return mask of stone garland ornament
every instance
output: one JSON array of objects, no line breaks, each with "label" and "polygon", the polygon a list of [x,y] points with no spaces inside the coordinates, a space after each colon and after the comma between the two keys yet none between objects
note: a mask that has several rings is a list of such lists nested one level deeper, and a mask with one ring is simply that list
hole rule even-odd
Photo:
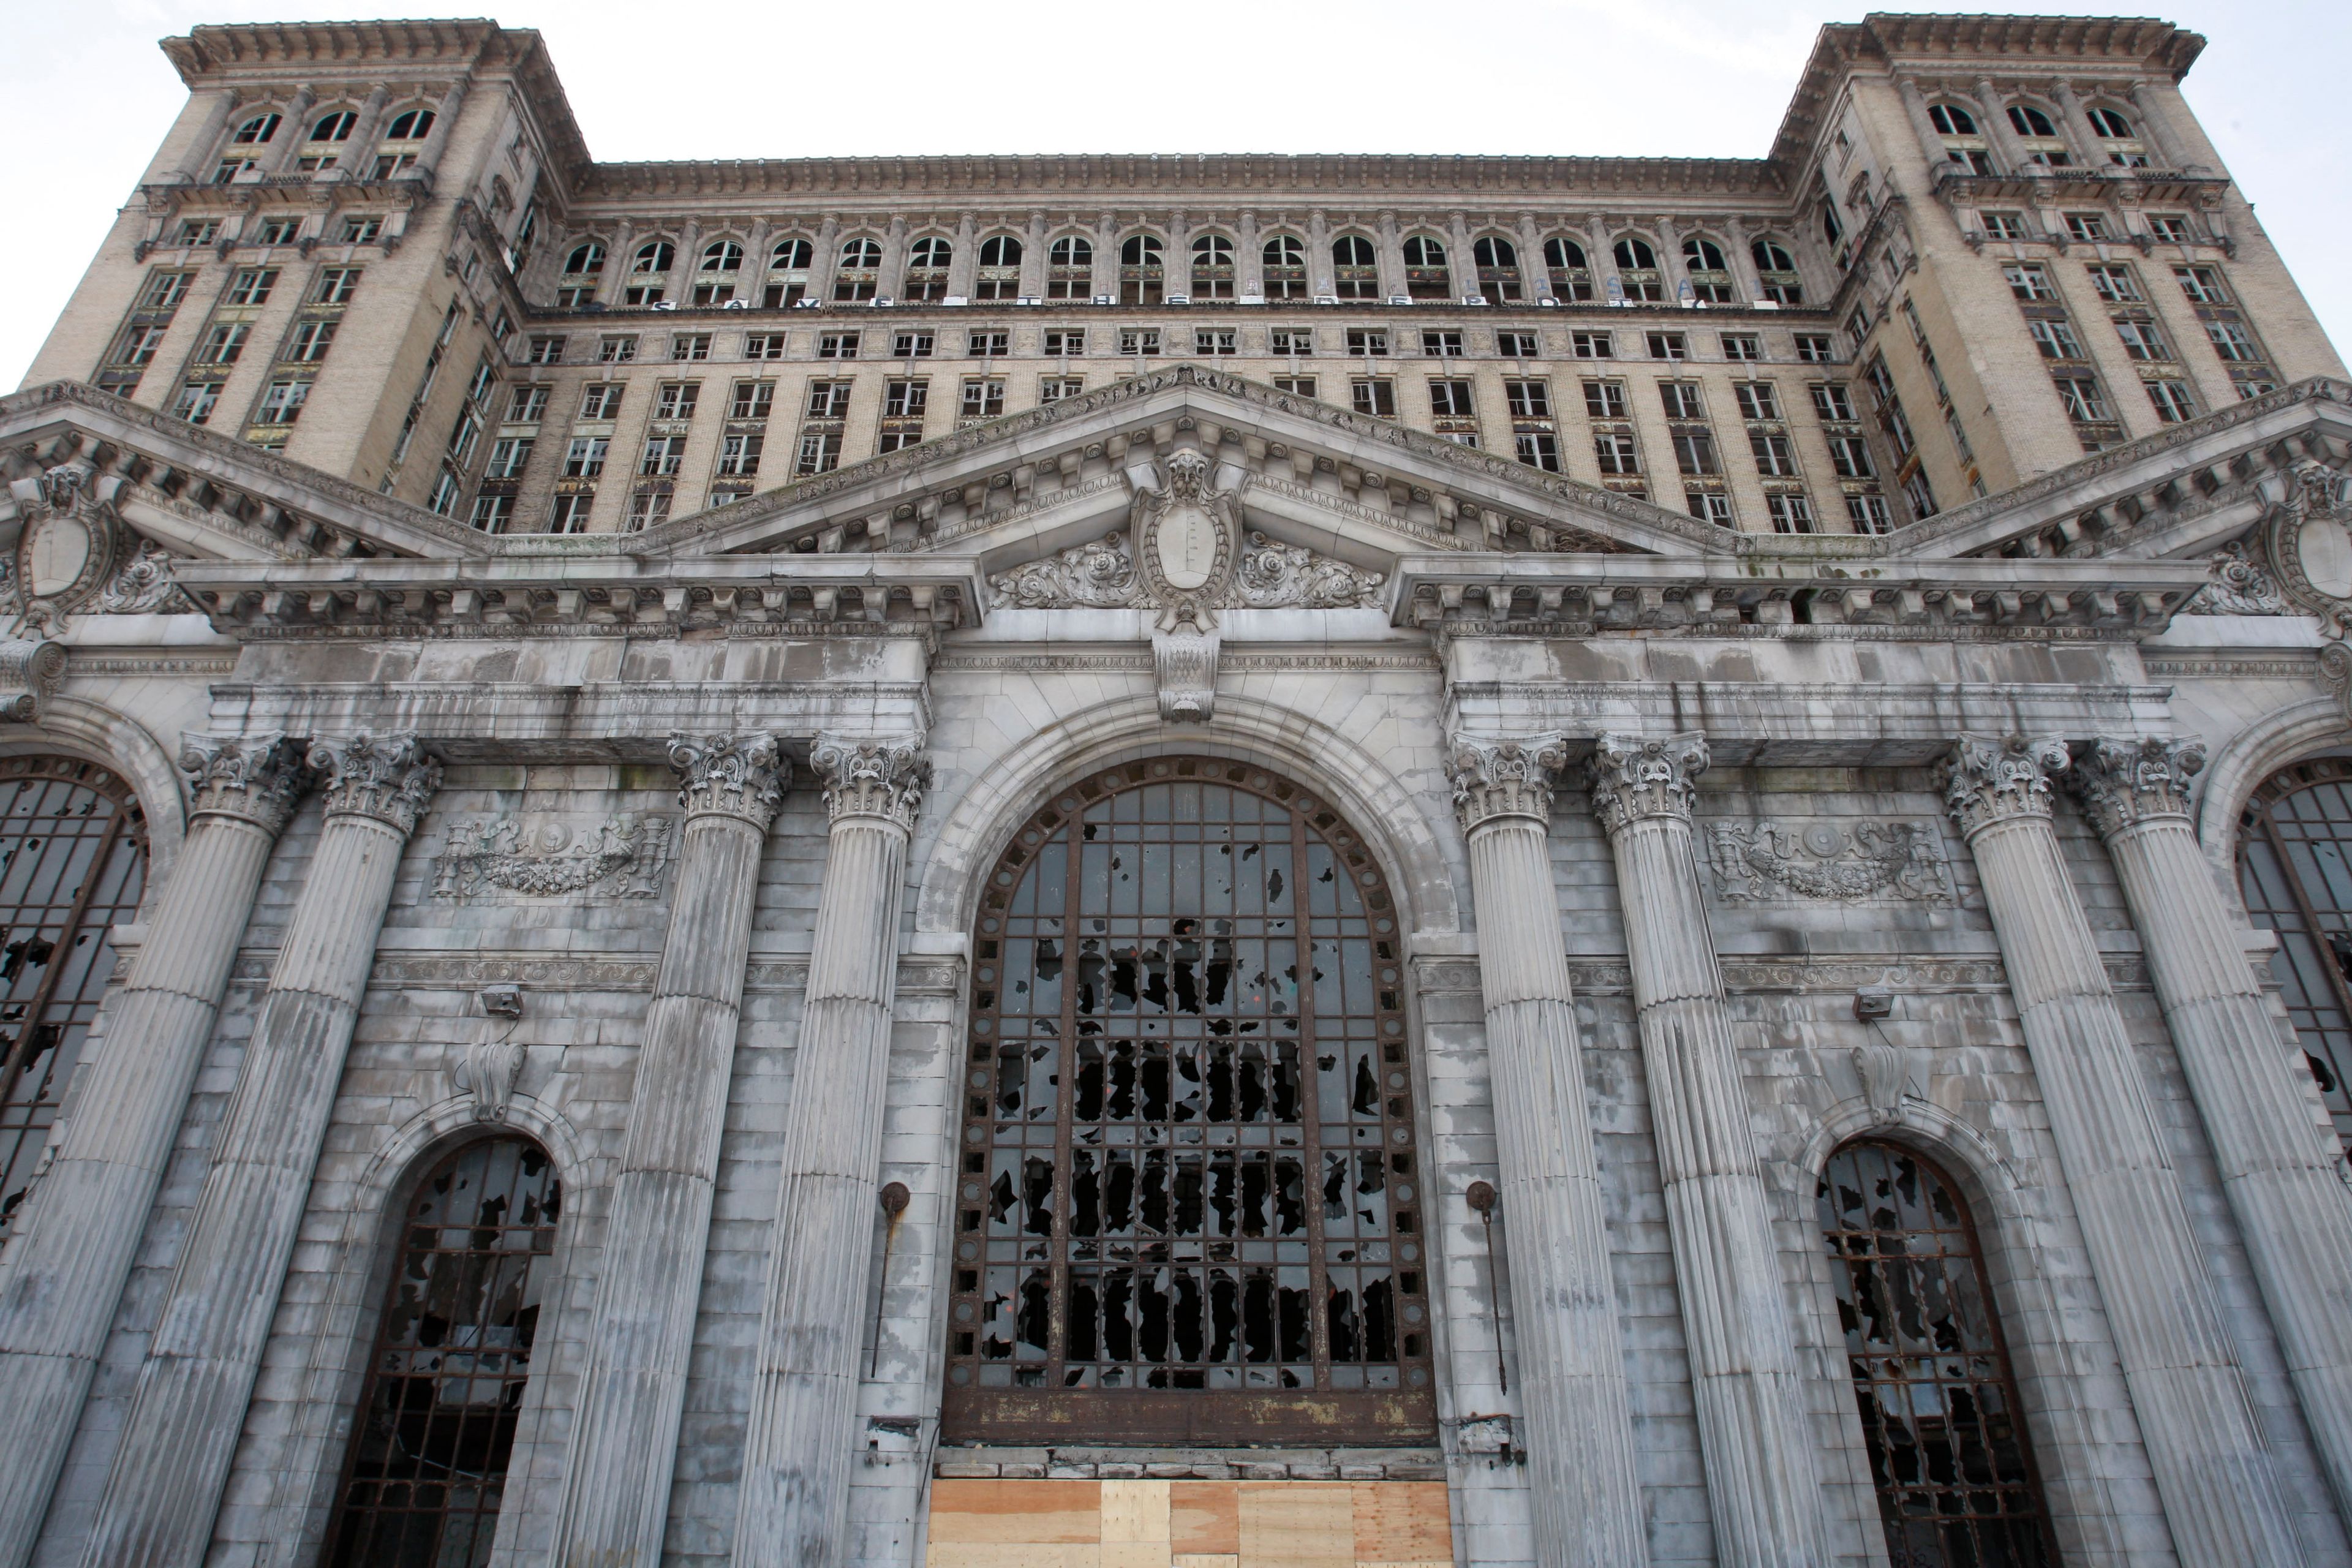
[{"label": "stone garland ornament", "polygon": [[2313,461],[2294,468],[2291,487],[2283,501],[2273,507],[2265,530],[2266,552],[2283,595],[2295,605],[2319,616],[2328,635],[2340,637],[2352,631],[2352,477]]},{"label": "stone garland ornament", "polygon": [[1946,806],[1968,837],[2000,822],[2028,816],[2048,817],[2052,813],[2052,777],[2065,771],[2071,757],[2065,742],[2053,738],[1961,736],[1943,765],[1943,784]]},{"label": "stone garland ornament", "polygon": [[432,894],[436,899],[466,900],[503,892],[527,897],[557,897],[590,901],[655,900],[661,896],[673,847],[673,819],[666,816],[639,816],[625,814],[589,826],[548,821],[529,827],[518,817],[460,819],[450,824],[443,853],[436,859]]},{"label": "stone garland ornament", "polygon": [[1870,819],[1848,826],[1820,819],[1799,826],[1767,819],[1750,823],[1714,822],[1708,827],[1716,896],[1728,902],[1749,903],[1799,900],[1949,902],[1955,895],[1939,826],[1931,821]]},{"label": "stone garland ornament", "polygon": [[836,737],[821,737],[811,750],[811,765],[821,780],[830,821],[861,816],[881,817],[909,832],[932,777],[932,766],[919,738],[856,742]]}]

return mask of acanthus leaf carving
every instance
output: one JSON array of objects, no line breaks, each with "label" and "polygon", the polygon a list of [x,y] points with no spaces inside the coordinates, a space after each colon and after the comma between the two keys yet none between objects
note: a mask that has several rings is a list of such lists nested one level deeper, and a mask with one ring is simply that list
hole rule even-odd
[{"label": "acanthus leaf carving", "polygon": [[2191,778],[2205,766],[2206,750],[2199,741],[2158,739],[2117,740],[2102,738],[2077,750],[2065,777],[2103,839],[2156,816],[2188,816]]},{"label": "acanthus leaf carving", "polygon": [[149,613],[174,614],[194,613],[195,607],[169,574],[173,557],[153,540],[142,538],[137,552],[125,562],[98,595],[91,606],[95,613],[125,615]]},{"label": "acanthus leaf carving", "polygon": [[1969,837],[1986,826],[2021,817],[2048,818],[2052,812],[2052,777],[2066,770],[2071,756],[2064,741],[2045,737],[1961,735],[1943,766],[1946,807]]},{"label": "acanthus leaf carving", "polygon": [[1710,752],[1703,732],[1694,731],[1652,740],[1610,734],[1597,737],[1588,767],[1592,810],[1612,836],[1637,821],[1656,818],[1689,820],[1696,794],[1696,779],[1709,766]]},{"label": "acanthus leaf carving", "polygon": [[444,851],[435,861],[434,898],[461,900],[503,892],[526,897],[563,898],[591,901],[660,899],[673,848],[673,819],[666,816],[621,815],[587,826],[547,820],[531,826],[516,817],[460,819],[450,824]]},{"label": "acanthus leaf carving", "polygon": [[881,817],[910,832],[923,795],[931,783],[932,767],[919,737],[864,741],[822,735],[810,751],[811,768],[819,775],[830,820],[859,816]]},{"label": "acanthus leaf carving", "polygon": [[1129,607],[1139,604],[1142,586],[1126,533],[1115,531],[989,579],[995,600],[1008,607],[1028,609]]}]

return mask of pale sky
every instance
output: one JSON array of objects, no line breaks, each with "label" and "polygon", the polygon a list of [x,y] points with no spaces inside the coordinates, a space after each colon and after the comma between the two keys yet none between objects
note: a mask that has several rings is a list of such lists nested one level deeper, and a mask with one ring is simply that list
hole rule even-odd
[{"label": "pale sky", "polygon": [[[678,6],[603,0],[499,6],[498,22],[541,29],[593,156],[609,161],[816,155],[1077,152],[1361,152],[1762,156],[1823,21],[1856,19],[1866,7],[1755,0],[1497,0],[1446,5],[1380,0],[1309,6],[1270,0],[1188,0],[1178,5],[940,3]],[[202,23],[381,15],[309,0],[263,6],[235,0],[0,0],[9,47],[0,53],[0,139],[17,152],[0,164],[0,210],[15,216],[0,257],[0,387],[16,385],[185,96],[154,41]],[[2210,39],[2184,90],[2338,347],[2352,346],[2352,226],[2337,121],[2352,73],[2352,7],[2340,0],[2192,0],[2162,13]],[[2108,16],[2147,13],[2147,1],[2074,0],[2047,9]]]}]

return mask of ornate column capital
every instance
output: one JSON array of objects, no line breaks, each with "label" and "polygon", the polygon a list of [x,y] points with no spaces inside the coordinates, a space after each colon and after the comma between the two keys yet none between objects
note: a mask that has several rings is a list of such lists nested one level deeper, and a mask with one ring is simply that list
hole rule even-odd
[{"label": "ornate column capital", "polygon": [[680,774],[679,804],[688,818],[709,815],[733,816],[750,823],[763,834],[772,823],[789,779],[789,766],[772,734],[756,732],[741,735],[694,736],[674,732],[668,749],[669,764]]},{"label": "ornate column capital", "polygon": [[1695,780],[1709,765],[1709,752],[1704,733],[1692,731],[1654,740],[1605,734],[1597,738],[1589,767],[1592,809],[1611,836],[1637,821],[1656,818],[1690,819],[1695,794]]},{"label": "ornate column capital", "polygon": [[188,780],[193,798],[192,816],[212,814],[237,816],[252,823],[274,837],[284,829],[310,779],[299,745],[279,731],[238,737],[184,734],[177,765]]},{"label": "ornate column capital", "polygon": [[1969,838],[1985,827],[2019,817],[2049,818],[2053,811],[2052,775],[2063,772],[2069,764],[2069,750],[2063,742],[2055,738],[1993,737],[1963,734],[1942,766],[1946,807]]},{"label": "ornate column capital", "polygon": [[404,837],[410,835],[442,779],[442,764],[426,752],[415,731],[397,732],[379,738],[363,731],[345,741],[318,739],[309,749],[307,763],[325,776],[324,806],[328,815],[361,815],[382,822]]},{"label": "ornate column capital", "polygon": [[2133,741],[2094,739],[2076,754],[2066,779],[2103,840],[2157,816],[2188,817],[2190,778],[2205,765],[2205,748],[2200,742],[2152,739]]},{"label": "ornate column capital", "polygon": [[811,752],[811,765],[820,776],[830,821],[855,816],[881,817],[909,833],[933,772],[919,738],[859,741],[821,736]]},{"label": "ornate column capital", "polygon": [[1456,734],[1451,742],[1446,766],[1457,820],[1465,836],[1487,821],[1508,816],[1527,817],[1547,826],[1551,813],[1553,791],[1566,759],[1566,738],[1556,731],[1523,737],[1483,738]]}]

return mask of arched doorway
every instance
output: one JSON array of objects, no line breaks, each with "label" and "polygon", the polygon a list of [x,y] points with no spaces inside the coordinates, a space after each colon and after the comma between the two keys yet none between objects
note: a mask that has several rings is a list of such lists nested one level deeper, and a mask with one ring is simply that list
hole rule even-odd
[{"label": "arched doorway", "polygon": [[58,756],[0,758],[0,1226],[27,1195],[57,1112],[116,963],[109,935],[113,925],[134,918],[144,891],[147,834],[138,800],[125,780],[98,764]]},{"label": "arched doorway", "polygon": [[2280,944],[2271,967],[2340,1140],[2352,1149],[2352,758],[2321,758],[2292,765],[2274,774],[2253,793],[2241,818],[2237,870],[2242,897],[2253,924],[2277,931]]},{"label": "arched doorway", "polygon": [[1402,947],[1394,906],[1375,858],[1327,802],[1265,769],[1221,758],[1154,758],[1099,772],[1057,793],[1012,837],[980,898],[958,1168],[942,1435],[950,1441],[1426,1444],[1434,1435],[1427,1260],[1403,1004]]},{"label": "arched doorway", "polygon": [[1831,1155],[1817,1190],[1818,1216],[1828,1250],[1853,1389],[1890,1558],[1896,1568],[2038,1568],[2056,1562],[2019,1398],[1972,1219],[1958,1186],[1927,1159],[1895,1143],[1866,1139],[1849,1142]]}]

